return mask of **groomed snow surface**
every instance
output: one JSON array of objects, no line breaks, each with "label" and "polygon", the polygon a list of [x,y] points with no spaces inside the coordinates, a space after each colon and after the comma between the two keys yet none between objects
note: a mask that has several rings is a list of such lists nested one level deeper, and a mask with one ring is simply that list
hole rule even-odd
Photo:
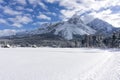
[{"label": "groomed snow surface", "polygon": [[0,49],[0,80],[120,80],[120,52],[110,52],[106,50],[94,49],[90,49],[80,48],[76,49],[76,48],[71,49],[67,48],[13,48],[15,49],[12,48],[8,49]]}]

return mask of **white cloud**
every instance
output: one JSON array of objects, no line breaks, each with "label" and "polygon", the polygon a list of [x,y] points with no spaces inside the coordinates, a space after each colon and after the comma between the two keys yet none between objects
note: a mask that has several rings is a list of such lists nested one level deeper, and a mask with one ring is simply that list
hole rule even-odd
[{"label": "white cloud", "polygon": [[48,7],[43,3],[41,2],[39,2],[39,4],[43,9],[47,10]]},{"label": "white cloud", "polygon": [[33,21],[32,20],[30,17],[24,16],[17,16],[14,18],[10,18],[8,19],[14,22],[26,24]]},{"label": "white cloud", "polygon": [[30,4],[35,4],[40,1],[38,0],[28,0]]},{"label": "white cloud", "polygon": [[49,23],[47,22],[37,22],[33,23],[33,25],[38,26],[43,25],[41,24]]},{"label": "white cloud", "polygon": [[[120,14],[119,13],[115,14],[108,14],[110,15],[107,14],[99,13],[99,15],[97,15],[97,17],[103,20],[104,20],[109,23],[116,27],[120,27]],[[100,14],[101,16],[99,16]],[[103,14],[104,15],[102,15],[102,14]]]},{"label": "white cloud", "polygon": [[89,14],[85,15],[82,16],[82,19],[85,20],[83,21],[87,23],[93,20],[93,18],[98,18],[103,20],[111,24],[115,27],[120,27],[120,14],[118,13],[114,13],[114,15],[110,9],[105,10],[100,12],[93,12]]},{"label": "white cloud", "polygon": [[5,13],[11,15],[18,15],[22,14],[22,12],[16,11],[12,9],[11,8],[6,6],[7,7],[4,7],[2,8],[4,12]]},{"label": "white cloud", "polygon": [[25,16],[17,16],[14,18],[9,18],[7,19],[13,23],[12,26],[18,27],[22,27],[24,25],[22,24],[27,24],[33,21],[31,17]]},{"label": "white cloud", "polygon": [[27,8],[28,9],[24,9],[29,12],[33,12],[33,9]]},{"label": "white cloud", "polygon": [[[102,8],[107,8],[111,6],[115,6],[120,4],[120,1],[118,0],[46,0],[46,1],[51,3],[58,2],[59,2],[60,7],[61,6],[63,6],[67,9],[64,9],[64,14],[62,15],[67,15],[68,13],[72,14],[70,13],[76,12],[82,10],[85,12],[86,11],[92,10],[90,11],[94,10],[92,11],[96,10],[94,11],[99,10]],[[71,15],[68,16],[71,17]],[[63,12],[62,10],[61,12]]]},{"label": "white cloud", "polygon": [[16,30],[8,29],[3,29],[5,30],[0,30],[0,36],[6,36],[15,35],[16,34]]},{"label": "white cloud", "polygon": [[26,24],[33,21],[32,20],[30,17],[24,16],[17,16],[16,19],[18,19],[19,22]]},{"label": "white cloud", "polygon": [[61,10],[60,12],[62,13],[64,18],[69,18],[73,16],[76,12],[73,10]]},{"label": "white cloud", "polygon": [[94,12],[94,11],[85,15],[81,16],[81,18],[86,24],[90,22],[95,18],[97,18],[104,19],[106,15],[107,17],[108,15],[112,14],[112,11],[110,9],[105,10],[100,12]]},{"label": "white cloud", "polygon": [[21,23],[14,23],[10,26],[14,26],[19,28],[23,26]]},{"label": "white cloud", "polygon": [[50,20],[51,20],[51,18],[43,14],[39,14],[41,15],[37,16],[38,19]]},{"label": "white cloud", "polygon": [[57,16],[57,14],[53,12],[45,12],[45,14],[50,15]]},{"label": "white cloud", "polygon": [[0,19],[0,23],[3,24],[8,24],[6,20],[1,18]]},{"label": "white cloud", "polygon": [[60,0],[46,0],[46,2],[53,3],[58,1]]},{"label": "white cloud", "polygon": [[36,5],[40,5],[44,10],[48,10],[46,5],[40,0],[28,0],[30,4],[32,4],[35,8]]},{"label": "white cloud", "polygon": [[19,3],[25,5],[26,4],[26,0],[15,0]]}]

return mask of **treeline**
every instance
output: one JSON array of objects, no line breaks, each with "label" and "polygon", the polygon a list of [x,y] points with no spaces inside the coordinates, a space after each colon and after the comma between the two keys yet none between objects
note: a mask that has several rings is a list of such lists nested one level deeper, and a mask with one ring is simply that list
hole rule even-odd
[{"label": "treeline", "polygon": [[26,47],[60,47],[67,48],[65,47],[77,48],[81,47],[96,48],[120,48],[120,32],[117,32],[113,33],[113,34],[106,37],[107,36],[99,35],[87,35],[79,36],[75,36],[74,39],[70,40],[66,40],[59,36],[56,36],[51,34],[37,35],[22,37],[21,38],[17,37],[8,38],[6,42],[5,43],[2,39],[2,43],[0,40],[0,44],[2,44],[3,42],[4,45],[9,44],[11,46]]}]

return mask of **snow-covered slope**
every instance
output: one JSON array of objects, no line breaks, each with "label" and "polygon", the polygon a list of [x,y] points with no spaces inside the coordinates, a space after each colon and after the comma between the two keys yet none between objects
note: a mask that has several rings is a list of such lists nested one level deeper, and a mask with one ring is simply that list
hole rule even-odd
[{"label": "snow-covered slope", "polygon": [[17,48],[13,49],[11,48],[9,49],[0,49],[0,80],[120,80],[120,52],[116,53],[112,52],[111,53],[107,51],[96,49],[83,49],[77,48],[79,49],[57,48],[37,48],[33,49],[29,48]]},{"label": "snow-covered slope", "polygon": [[56,29],[54,34],[56,35],[60,35],[66,39],[72,39],[73,37],[73,35],[83,35],[87,34],[88,35],[96,33],[95,32],[95,30],[84,24],[80,18],[81,17],[75,16],[73,16],[73,17],[68,20],[68,21],[61,25],[58,25]]},{"label": "snow-covered slope", "polygon": [[100,19],[97,18],[95,19],[89,23],[87,25],[91,27],[93,29],[95,29],[98,34],[107,34],[113,32],[115,29],[115,27],[114,27],[110,24]]}]

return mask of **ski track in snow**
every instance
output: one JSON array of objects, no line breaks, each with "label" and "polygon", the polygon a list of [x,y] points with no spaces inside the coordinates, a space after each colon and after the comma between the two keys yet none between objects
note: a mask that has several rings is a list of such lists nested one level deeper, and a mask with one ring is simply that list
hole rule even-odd
[{"label": "ski track in snow", "polygon": [[106,59],[101,62],[97,64],[95,65],[97,66],[95,66],[89,70],[84,74],[81,74],[84,76],[80,76],[80,79],[78,80],[120,80],[120,52],[109,52],[110,54]]},{"label": "ski track in snow", "polygon": [[[0,49],[0,80],[120,80],[120,52],[112,52],[96,49],[89,49],[91,50],[85,49],[63,49],[41,48],[40,50],[38,49]],[[87,63],[86,68],[84,68],[85,62],[81,63],[82,61],[79,62],[78,60],[83,60],[84,61]],[[43,51],[41,52],[45,54],[38,54],[37,50],[38,51]],[[35,54],[32,53],[30,51],[34,51],[36,50]],[[87,62],[84,58],[86,57],[89,59],[88,60]],[[92,59],[91,54],[94,57],[92,58],[96,57],[95,59]],[[96,59],[99,59],[95,61],[97,62],[92,62]],[[63,63],[56,63],[58,62],[65,62]],[[78,72],[76,69],[74,68],[78,68]],[[14,51],[18,51],[17,53]],[[91,60],[91,64],[90,62],[89,60]],[[81,58],[82,59],[79,59],[79,57]],[[70,59],[74,59],[75,60],[72,60]],[[29,52],[31,53],[29,54],[28,52]],[[98,57],[101,56],[101,58]],[[78,65],[78,67],[75,66]],[[64,59],[67,58],[69,59]],[[93,64],[95,65],[90,65]],[[53,71],[52,73],[50,72]],[[90,56],[91,58],[89,58]],[[70,62],[68,61],[70,60]],[[6,60],[7,59],[9,60]],[[4,61],[5,60],[7,61]],[[45,61],[46,60],[48,61]],[[82,65],[79,65],[80,64]],[[46,66],[43,66],[44,65]],[[61,65],[63,66],[60,66]],[[81,67],[82,66],[84,67]],[[40,68],[42,69],[39,69]],[[52,69],[54,70],[51,70]],[[61,70],[58,70],[59,69]],[[84,70],[81,70],[82,69]],[[82,72],[79,72],[80,71]]]}]

